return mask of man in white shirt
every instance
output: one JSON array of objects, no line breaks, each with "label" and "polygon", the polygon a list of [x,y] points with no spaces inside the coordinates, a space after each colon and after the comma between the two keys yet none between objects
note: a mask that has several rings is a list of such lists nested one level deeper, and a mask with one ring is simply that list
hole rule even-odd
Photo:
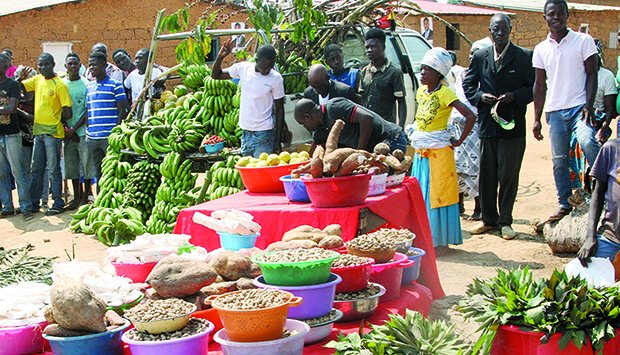
[{"label": "man in white shirt", "polygon": [[[222,70],[221,66],[224,58],[231,54],[235,44],[229,39],[221,48],[212,68],[212,78],[223,80],[234,78],[240,79],[241,91],[241,98],[239,120],[239,125],[243,131],[241,141],[242,155],[258,157],[262,153],[279,153],[281,149],[281,143],[286,140],[283,133],[285,129],[284,118],[284,98],[285,94],[282,75],[273,69],[276,58],[276,51],[274,47],[269,45],[264,45],[258,48],[255,63],[247,62],[237,63],[226,69]],[[275,105],[275,124],[272,114]]]},{"label": "man in white shirt", "polygon": [[547,38],[535,47],[533,57],[533,66],[535,70],[534,96],[535,116],[533,131],[534,136],[538,141],[543,140],[541,118],[544,109],[549,127],[552,150],[553,172],[559,204],[559,209],[547,219],[550,221],[557,221],[569,214],[572,208],[568,201],[568,197],[572,194],[568,164],[571,134],[574,132],[589,164],[593,164],[601,146],[595,139],[594,99],[597,87],[597,50],[593,39],[589,35],[573,31],[567,28],[568,6],[565,0],[547,0],[544,7],[544,17],[548,25],[550,32]]},{"label": "man in white shirt", "polygon": [[[124,79],[124,75],[122,70],[121,70],[115,65],[109,62],[108,61],[105,69],[106,73],[110,78],[123,83]],[[108,48],[104,43],[96,43],[91,49],[91,53],[100,52],[104,54],[107,58],[109,53]],[[92,71],[89,67],[86,71],[86,78],[90,81],[94,81],[97,79],[92,75]]]},{"label": "man in white shirt", "polygon": [[596,138],[601,144],[605,143],[611,134],[610,124],[612,119],[616,118],[616,103],[618,92],[616,79],[613,73],[609,70],[603,67],[602,58],[602,48],[599,48],[598,58],[598,72],[597,77],[598,85],[594,102],[594,107],[597,118],[599,119],[597,127],[599,128],[596,134]]},{"label": "man in white shirt", "polygon": [[[131,93],[131,102],[134,103],[143,89],[146,69],[150,52],[148,48],[141,48],[136,54],[134,62],[136,69],[131,72],[124,81],[124,85]],[[151,74],[151,80],[153,80],[163,72],[153,66]],[[154,85],[155,88],[161,88],[162,84],[159,82]],[[153,91],[153,87],[151,87],[151,91]]]}]

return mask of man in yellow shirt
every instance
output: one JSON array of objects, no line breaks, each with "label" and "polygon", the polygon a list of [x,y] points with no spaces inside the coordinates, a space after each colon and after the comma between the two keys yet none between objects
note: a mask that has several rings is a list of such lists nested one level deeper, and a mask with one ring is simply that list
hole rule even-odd
[{"label": "man in yellow shirt", "polygon": [[37,64],[40,74],[26,80],[32,69],[22,70],[19,77],[23,90],[27,92],[33,91],[35,95],[35,108],[33,133],[34,137],[34,144],[32,160],[30,192],[32,201],[32,212],[40,210],[40,198],[42,194],[44,172],[46,168],[50,178],[53,203],[52,207],[45,212],[46,215],[54,215],[64,212],[64,202],[61,191],[60,151],[65,132],[64,122],[72,116],[71,108],[72,104],[67,85],[54,72],[54,57],[48,53],[44,53],[39,56]]}]

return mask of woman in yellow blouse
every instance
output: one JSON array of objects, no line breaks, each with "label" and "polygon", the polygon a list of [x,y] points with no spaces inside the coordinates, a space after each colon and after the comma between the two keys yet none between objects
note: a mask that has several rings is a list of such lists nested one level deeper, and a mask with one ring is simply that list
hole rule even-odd
[{"label": "woman in yellow blouse", "polygon": [[[460,223],[458,201],[458,183],[453,148],[460,145],[470,132],[476,120],[476,116],[465,104],[458,100],[457,96],[447,85],[444,79],[453,64],[450,54],[445,49],[436,47],[426,53],[421,63],[421,81],[422,85],[418,90],[416,96],[418,105],[413,130],[409,135],[415,153],[412,171],[412,175],[419,180],[426,205],[435,248],[437,253],[442,253],[446,251],[448,244],[462,244],[462,233]],[[453,137],[448,130],[448,122],[453,108],[459,111],[466,119],[465,127],[460,137]]]}]

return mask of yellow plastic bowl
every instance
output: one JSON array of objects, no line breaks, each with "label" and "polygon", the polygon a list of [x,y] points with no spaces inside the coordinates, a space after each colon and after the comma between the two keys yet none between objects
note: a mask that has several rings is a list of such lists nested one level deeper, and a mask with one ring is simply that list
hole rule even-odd
[{"label": "yellow plastic bowl", "polygon": [[173,332],[184,328],[187,324],[193,312],[195,312],[197,308],[195,304],[193,309],[185,315],[173,318],[162,319],[145,322],[139,322],[132,319],[129,319],[138,332],[146,332],[150,334],[158,334],[166,332]]}]

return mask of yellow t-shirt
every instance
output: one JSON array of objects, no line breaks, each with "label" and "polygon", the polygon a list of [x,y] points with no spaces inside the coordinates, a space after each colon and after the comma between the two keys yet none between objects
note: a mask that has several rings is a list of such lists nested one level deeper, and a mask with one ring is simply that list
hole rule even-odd
[{"label": "yellow t-shirt", "polygon": [[458,99],[453,90],[443,85],[437,90],[429,95],[426,91],[428,86],[424,85],[418,89],[416,96],[417,102],[417,109],[415,118],[419,131],[429,132],[447,129],[448,123],[452,109],[450,105]]},{"label": "yellow t-shirt", "polygon": [[64,129],[61,121],[62,107],[72,107],[72,102],[66,84],[57,76],[51,79],[47,79],[42,75],[38,75],[34,77],[23,81],[22,83],[27,92],[34,91],[35,95],[34,106],[34,118],[33,135],[49,134],[56,138],[64,138]]}]

